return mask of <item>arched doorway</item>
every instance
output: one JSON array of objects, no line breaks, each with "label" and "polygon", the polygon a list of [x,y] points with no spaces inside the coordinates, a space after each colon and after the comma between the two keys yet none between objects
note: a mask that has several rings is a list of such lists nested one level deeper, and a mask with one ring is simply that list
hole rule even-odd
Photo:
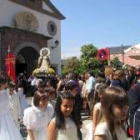
[{"label": "arched doorway", "polygon": [[37,59],[38,61],[39,54],[34,48],[30,47],[25,47],[19,51],[16,57],[16,75],[18,75],[20,73],[24,73],[26,71],[28,75],[31,75],[32,71],[36,68],[37,64]]}]

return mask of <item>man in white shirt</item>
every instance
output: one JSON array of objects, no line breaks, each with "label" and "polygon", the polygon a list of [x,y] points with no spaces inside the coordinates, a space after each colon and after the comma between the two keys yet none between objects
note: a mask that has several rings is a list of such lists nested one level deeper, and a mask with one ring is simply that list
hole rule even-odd
[{"label": "man in white shirt", "polygon": [[90,71],[89,70],[86,74],[87,78],[88,78],[86,82],[86,97],[87,97],[90,110],[91,113],[93,109],[94,92],[94,89],[96,81],[94,77],[93,78],[93,73]]}]

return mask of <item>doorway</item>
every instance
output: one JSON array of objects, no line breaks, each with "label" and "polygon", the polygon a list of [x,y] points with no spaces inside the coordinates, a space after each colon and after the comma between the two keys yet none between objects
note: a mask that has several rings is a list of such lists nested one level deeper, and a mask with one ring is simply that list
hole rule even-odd
[{"label": "doorway", "polygon": [[19,75],[21,73],[25,73],[25,71],[27,75],[31,75],[33,70],[37,67],[37,63],[39,55],[39,54],[34,48],[30,47],[26,47],[22,49],[21,49],[18,54],[16,58],[16,70],[15,68],[16,72],[16,75]]}]

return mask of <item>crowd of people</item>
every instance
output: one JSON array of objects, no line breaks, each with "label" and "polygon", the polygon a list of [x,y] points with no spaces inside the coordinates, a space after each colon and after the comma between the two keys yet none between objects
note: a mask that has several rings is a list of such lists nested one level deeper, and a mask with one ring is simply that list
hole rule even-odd
[{"label": "crowd of people", "polygon": [[[31,106],[28,106],[25,95],[26,90],[24,86],[25,80],[20,77],[15,83],[9,79],[6,73],[0,71],[0,139],[5,140],[23,140],[23,139],[20,133],[20,123],[22,120],[27,130],[27,140],[125,140],[129,139],[140,140],[140,101],[140,68],[129,67],[125,69],[112,69],[110,66],[106,67],[104,72],[100,72],[96,75],[93,74],[92,71],[88,71],[84,74],[78,74],[70,73],[63,77],[59,75],[40,78],[32,76],[27,80],[30,84],[31,87],[29,92],[31,92],[32,97]],[[91,121],[87,126],[87,134],[83,139],[82,135],[81,130],[83,123],[81,117],[81,111],[86,112],[89,116]]]}]

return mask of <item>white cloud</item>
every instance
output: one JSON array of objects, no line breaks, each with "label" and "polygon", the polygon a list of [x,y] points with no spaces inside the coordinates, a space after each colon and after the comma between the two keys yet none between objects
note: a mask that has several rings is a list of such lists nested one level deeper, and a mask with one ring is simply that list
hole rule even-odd
[{"label": "white cloud", "polygon": [[66,52],[68,53],[62,53],[61,56],[62,59],[66,59],[70,57],[74,57],[77,56],[75,57],[80,58],[81,53],[79,52],[68,52],[70,53]]},{"label": "white cloud", "polygon": [[65,48],[62,50],[67,51],[73,51],[71,52],[76,51],[80,51],[80,48],[79,47],[75,48],[77,47],[73,48],[75,47],[71,48]]},{"label": "white cloud", "polygon": [[75,57],[76,56],[78,58],[80,58],[80,53],[63,53],[65,54],[61,54],[61,59],[66,59],[71,57]]},{"label": "white cloud", "polygon": [[77,56],[75,57],[79,58],[81,53],[80,51],[80,48],[77,47],[73,48],[75,47],[71,48],[67,48],[63,49],[62,48],[61,59],[68,59],[66,58]]}]

